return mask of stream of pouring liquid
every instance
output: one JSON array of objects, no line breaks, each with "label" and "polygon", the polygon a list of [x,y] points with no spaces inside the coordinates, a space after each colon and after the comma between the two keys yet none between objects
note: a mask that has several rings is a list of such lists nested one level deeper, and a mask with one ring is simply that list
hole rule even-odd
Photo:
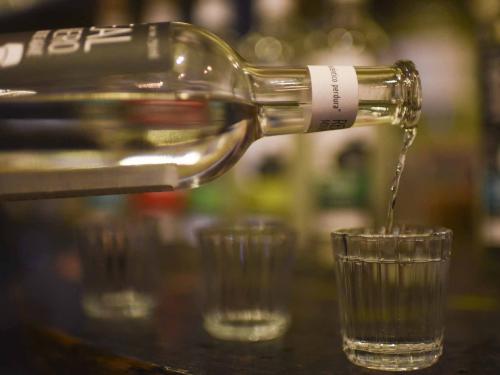
[{"label": "stream of pouring liquid", "polygon": [[393,229],[394,221],[394,211],[396,203],[400,182],[401,176],[405,166],[407,152],[410,147],[413,143],[415,139],[417,132],[417,128],[409,128],[404,130],[403,142],[403,146],[400,152],[395,174],[390,188],[391,196],[388,207],[386,223],[385,234],[392,233]]}]

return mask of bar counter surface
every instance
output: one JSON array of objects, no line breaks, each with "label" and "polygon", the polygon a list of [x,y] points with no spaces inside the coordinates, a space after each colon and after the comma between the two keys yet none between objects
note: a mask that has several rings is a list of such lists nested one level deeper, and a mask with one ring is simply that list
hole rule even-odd
[{"label": "bar counter surface", "polygon": [[[280,339],[256,343],[223,342],[212,338],[202,328],[200,294],[201,284],[198,249],[191,248],[165,247],[160,250],[157,264],[151,266],[161,268],[162,281],[158,293],[158,306],[148,319],[88,319],[81,308],[82,287],[79,277],[77,251],[70,245],[61,246],[61,240],[48,240],[43,224],[24,232],[23,241],[6,242],[2,253],[3,274],[0,287],[3,308],[0,329],[1,339],[0,373],[31,374],[261,374],[374,374],[386,372],[364,369],[351,364],[342,353],[333,265],[316,262],[315,249],[299,251],[294,270],[291,307],[292,323],[287,333]],[[439,362],[432,367],[414,372],[423,375],[450,375],[455,374],[500,375],[500,249],[481,249],[473,239],[455,235],[449,281],[444,353]]]}]

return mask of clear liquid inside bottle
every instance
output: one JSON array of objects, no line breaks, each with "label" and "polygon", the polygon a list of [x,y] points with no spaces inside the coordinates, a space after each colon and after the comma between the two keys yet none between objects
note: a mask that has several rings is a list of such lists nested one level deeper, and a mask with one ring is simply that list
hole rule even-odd
[{"label": "clear liquid inside bottle", "polygon": [[[8,74],[0,69],[0,196],[4,199],[35,198],[92,194],[166,190],[196,187],[219,176],[232,166],[251,143],[262,136],[279,134],[307,132],[311,113],[311,83],[307,68],[258,68],[247,64],[226,44],[214,35],[185,23],[137,25],[145,36],[148,61],[143,64],[143,55],[136,58],[124,44],[103,42],[83,45],[91,52],[103,47],[96,63],[83,53],[72,60],[52,56],[49,64],[42,65],[43,74]],[[406,62],[394,67],[357,68],[359,91],[359,110],[354,126],[384,124],[414,124],[420,110],[418,76]],[[121,42],[134,30],[125,27],[121,30],[111,29],[90,31]],[[73,28],[70,36],[86,34]],[[120,58],[127,61],[120,66]]]}]

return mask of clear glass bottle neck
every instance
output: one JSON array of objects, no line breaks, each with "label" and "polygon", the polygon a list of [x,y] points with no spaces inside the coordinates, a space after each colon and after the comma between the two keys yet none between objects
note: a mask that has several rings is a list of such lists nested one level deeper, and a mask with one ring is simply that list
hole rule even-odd
[{"label": "clear glass bottle neck", "polygon": [[[258,118],[262,136],[295,133],[305,133],[313,131],[310,127],[312,113],[313,109],[311,79],[308,68],[265,68],[249,65],[244,68],[249,80],[252,92],[252,99],[258,108]],[[416,126],[421,110],[421,90],[419,76],[413,64],[408,61],[400,61],[392,66],[355,67],[358,84],[358,111],[353,126],[380,125],[395,125],[407,128]]]}]

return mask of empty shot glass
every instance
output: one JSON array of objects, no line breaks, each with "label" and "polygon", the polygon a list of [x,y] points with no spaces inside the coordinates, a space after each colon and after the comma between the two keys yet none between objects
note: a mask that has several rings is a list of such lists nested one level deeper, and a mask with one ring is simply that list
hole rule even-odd
[{"label": "empty shot glass", "polygon": [[357,365],[369,368],[393,371],[415,370],[429,366],[436,362],[442,353],[444,326],[444,313],[448,267],[451,250],[452,234],[450,229],[404,226],[386,234],[370,229],[356,229],[338,230],[332,234],[333,248],[336,266],[336,277],[339,302],[341,331],[344,351],[350,361]]},{"label": "empty shot glass", "polygon": [[83,292],[82,303],[84,311],[89,317],[102,319],[131,318],[146,318],[153,312],[156,302],[154,291],[159,279],[158,258],[158,242],[155,227],[151,221],[129,218],[109,218],[105,220],[93,220],[82,225],[79,232],[79,250],[82,264],[83,276]]},{"label": "empty shot glass", "polygon": [[197,231],[201,248],[203,261],[205,294],[204,299],[204,328],[213,336],[219,339],[242,341],[253,341],[270,340],[281,336],[286,330],[291,319],[288,310],[289,286],[291,277],[293,256],[294,232],[286,226],[278,222],[250,220],[234,224],[216,224]]}]

